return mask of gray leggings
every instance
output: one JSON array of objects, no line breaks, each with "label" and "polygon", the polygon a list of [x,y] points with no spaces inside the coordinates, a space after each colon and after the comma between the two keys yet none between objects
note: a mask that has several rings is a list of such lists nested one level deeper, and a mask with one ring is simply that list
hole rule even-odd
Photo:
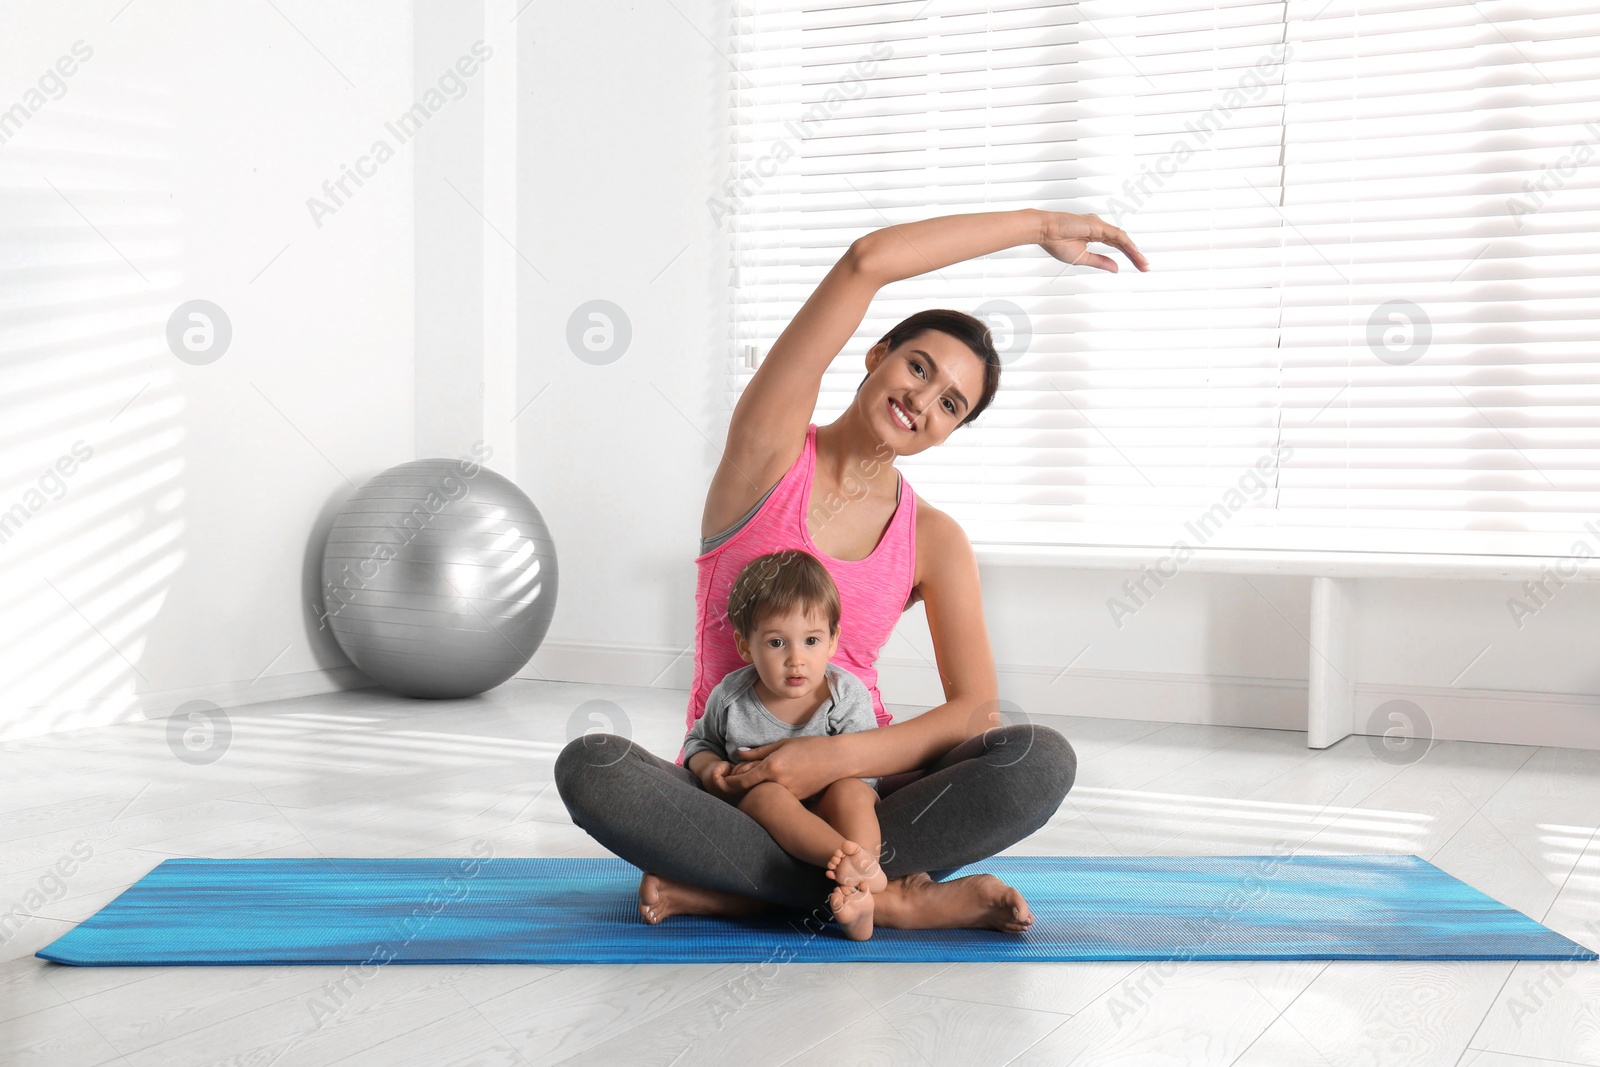
[{"label": "gray leggings", "polygon": [[[591,733],[571,741],[556,758],[554,782],[574,822],[609,850],[638,867],[670,879],[808,910],[824,905],[835,884],[819,868],[786,854],[760,824],[735,806],[706,792],[692,772],[614,734]],[[889,878],[925,871],[937,881],[963,866],[991,856],[1033,833],[1054,814],[1075,780],[1076,756],[1066,737],[1051,728],[1026,723],[994,728],[957,745],[927,769],[882,778],[878,814],[883,837],[882,865]]]}]

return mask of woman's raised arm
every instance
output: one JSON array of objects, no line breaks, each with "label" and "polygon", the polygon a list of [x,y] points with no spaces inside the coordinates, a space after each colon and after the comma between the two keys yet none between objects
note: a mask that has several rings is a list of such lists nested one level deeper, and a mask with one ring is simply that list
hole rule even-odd
[{"label": "woman's raised arm", "polygon": [[1037,243],[1062,262],[1090,266],[1116,273],[1118,269],[1113,258],[1087,250],[1089,243],[1103,243],[1121,250],[1141,271],[1149,269],[1147,262],[1126,232],[1094,216],[1025,208],[1017,211],[946,216],[885,228],[870,233],[856,242],[882,285],[1016,245]]},{"label": "woman's raised arm", "polygon": [[881,228],[858,238],[834,265],[774,343],[743,392],[731,418],[726,456],[741,471],[784,469],[798,451],[815,408],[824,372],[858,329],[875,294],[884,285],[1014,246],[1037,243],[1063,262],[1086,264],[1115,272],[1116,264],[1108,257],[1087,251],[1086,244],[1099,241],[1121,249],[1142,270],[1146,261],[1126,233],[1094,216],[1029,209],[944,216]]},{"label": "woman's raised arm", "polygon": [[817,401],[824,372],[858,328],[882,281],[866,272],[859,248],[862,239],[854,243],[829,271],[776,340],[740,396],[731,418],[724,461],[745,472],[784,468],[799,453]]}]

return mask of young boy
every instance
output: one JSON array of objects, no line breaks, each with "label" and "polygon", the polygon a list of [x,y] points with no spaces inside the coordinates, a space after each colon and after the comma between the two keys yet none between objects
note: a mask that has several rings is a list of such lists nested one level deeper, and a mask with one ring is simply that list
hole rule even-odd
[{"label": "young boy", "polygon": [[838,649],[841,610],[838,589],[823,564],[804,550],[785,550],[754,558],[741,570],[730,592],[728,614],[740,656],[748,664],[729,673],[709,694],[703,713],[685,739],[684,762],[709,792],[735,804],[764,827],[787,853],[824,868],[839,885],[829,897],[830,909],[849,937],[860,940],[872,936],[873,894],[887,888],[887,878],[878,863],[881,844],[875,779],[841,778],[810,798],[799,798],[777,782],[763,782],[743,791],[726,783],[734,762],[745,762],[740,751],[788,737],[826,735],[877,728],[870,693],[857,676],[828,662]]}]

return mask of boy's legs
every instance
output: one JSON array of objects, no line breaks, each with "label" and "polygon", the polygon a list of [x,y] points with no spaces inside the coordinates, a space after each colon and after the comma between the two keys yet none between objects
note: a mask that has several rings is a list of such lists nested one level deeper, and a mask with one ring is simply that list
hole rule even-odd
[{"label": "boy's legs", "polygon": [[817,814],[808,809],[789,789],[775,782],[763,782],[749,789],[738,803],[738,808],[761,825],[787,854],[819,867],[825,867],[844,841],[839,831]]},{"label": "boy's legs", "polygon": [[[886,888],[887,878],[879,864],[881,837],[876,810],[878,795],[872,787],[859,778],[846,778],[835,782],[822,792],[816,800],[816,812],[842,835],[845,841],[827,864],[833,878],[844,886],[860,885],[865,889],[876,892]],[[860,847],[850,848],[851,842]]]},{"label": "boy's legs", "polygon": [[845,778],[835,782],[826,788],[815,802],[816,813],[830,824],[846,839],[861,845],[875,858],[881,844],[881,834],[876,813],[879,796],[872,787],[859,778]]},{"label": "boy's legs", "polygon": [[[860,941],[871,937],[873,929],[873,892],[885,889],[888,881],[876,862],[876,820],[872,810],[877,794],[860,779],[845,779],[804,803],[783,786],[769,781],[753,786],[740,800],[738,808],[758,822],[787,853],[821,867],[826,865],[839,885],[829,896],[829,908],[847,936]],[[845,814],[842,823],[867,832],[874,841],[871,852],[841,834],[840,828],[809,808],[808,803],[835,814]]]}]

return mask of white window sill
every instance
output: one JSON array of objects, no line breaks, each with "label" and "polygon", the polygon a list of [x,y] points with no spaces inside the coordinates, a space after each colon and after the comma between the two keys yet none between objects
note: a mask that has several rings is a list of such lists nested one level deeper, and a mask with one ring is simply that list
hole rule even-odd
[{"label": "white window sill", "polygon": [[1186,561],[1178,565],[1170,549],[1105,545],[1071,546],[973,542],[979,565],[1008,566],[1052,566],[1081,569],[1139,571],[1151,566],[1170,576],[1174,569],[1200,573],[1269,574],[1340,578],[1389,578],[1493,580],[1535,578],[1549,571],[1561,581],[1600,581],[1600,559],[1573,557],[1312,551],[1199,549]]}]

